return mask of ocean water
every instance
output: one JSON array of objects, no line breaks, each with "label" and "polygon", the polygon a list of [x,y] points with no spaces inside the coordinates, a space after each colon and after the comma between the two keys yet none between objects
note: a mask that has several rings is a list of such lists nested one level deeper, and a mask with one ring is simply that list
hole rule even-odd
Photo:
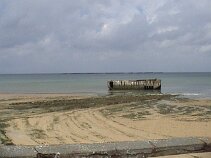
[{"label": "ocean water", "polygon": [[107,80],[132,79],[130,80],[141,79],[156,78],[161,79],[162,85],[161,92],[167,94],[178,94],[182,96],[193,97],[211,98],[211,72],[204,72],[198,73],[193,73],[113,73],[81,74],[27,74],[0,74],[0,93],[92,93],[104,95],[109,93],[107,86]]}]

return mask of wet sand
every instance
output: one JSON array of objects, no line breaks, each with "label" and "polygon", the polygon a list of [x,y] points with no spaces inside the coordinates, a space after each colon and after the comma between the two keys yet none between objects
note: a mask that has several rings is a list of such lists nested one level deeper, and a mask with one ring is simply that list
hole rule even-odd
[{"label": "wet sand", "polygon": [[178,98],[174,96],[164,95],[140,96],[135,95],[105,96],[82,95],[78,94],[18,94],[0,94],[0,123],[1,141],[5,144],[29,145],[46,144],[55,144],[88,143],[104,142],[125,141],[153,139],[157,139],[175,137],[188,137],[192,136],[203,137],[211,137],[211,100],[206,99],[190,99]]}]

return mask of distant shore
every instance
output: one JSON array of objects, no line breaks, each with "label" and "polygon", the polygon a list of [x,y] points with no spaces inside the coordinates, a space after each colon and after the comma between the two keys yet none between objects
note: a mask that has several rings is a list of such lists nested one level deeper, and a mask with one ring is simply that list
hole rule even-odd
[{"label": "distant shore", "polygon": [[156,139],[164,138],[192,136],[203,137],[211,137],[211,99],[197,99],[179,98],[173,95],[161,94],[146,95],[128,94],[120,94],[99,96],[94,94],[68,93],[57,94],[55,93],[40,93],[24,94],[0,93],[0,143],[7,144],[27,145],[48,144],[60,144],[83,143],[108,142],[118,141]]}]

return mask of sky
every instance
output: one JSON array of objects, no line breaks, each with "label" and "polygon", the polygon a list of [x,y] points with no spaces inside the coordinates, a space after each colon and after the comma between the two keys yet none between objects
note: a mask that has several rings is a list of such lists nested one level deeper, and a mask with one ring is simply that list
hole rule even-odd
[{"label": "sky", "polygon": [[105,0],[4,0],[0,0],[0,73],[76,73],[99,72],[202,72],[211,71],[211,0]]}]

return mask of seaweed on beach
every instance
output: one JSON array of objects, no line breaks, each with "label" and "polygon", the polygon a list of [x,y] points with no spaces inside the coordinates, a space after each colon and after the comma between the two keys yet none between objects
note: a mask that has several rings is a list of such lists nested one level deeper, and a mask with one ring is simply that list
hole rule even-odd
[{"label": "seaweed on beach", "polygon": [[35,139],[43,139],[47,137],[47,135],[46,135],[44,130],[38,129],[32,129],[30,135]]},{"label": "seaweed on beach", "polygon": [[168,114],[172,114],[178,112],[176,111],[176,107],[177,106],[173,105],[159,104],[157,105],[158,113],[165,115]]},{"label": "seaweed on beach", "polygon": [[[177,98],[174,102],[169,102],[169,100],[173,98],[172,97],[168,99],[163,99],[160,103],[160,99],[143,100],[135,102],[128,103],[117,106],[118,105],[108,107],[101,110],[102,114],[107,117],[112,117],[119,116],[131,119],[140,119],[147,118],[147,115],[143,115],[145,111],[150,111],[153,113],[148,115],[152,115],[158,113],[158,114],[166,116],[185,121],[206,121],[211,119],[211,106],[209,105],[204,106],[202,105],[188,105],[188,100],[191,101],[188,99],[183,99],[180,101],[181,100]],[[179,104],[173,104],[179,102],[181,103]],[[183,103],[187,103],[187,105],[183,105]]]},{"label": "seaweed on beach", "polygon": [[160,114],[165,115],[170,115],[179,118],[181,116],[185,116],[187,121],[190,119],[191,119],[192,121],[193,117],[195,117],[194,119],[199,121],[202,120],[206,120],[211,119],[211,106],[206,106],[188,105],[181,105],[163,104],[157,104],[156,107],[157,107],[156,111]]},{"label": "seaweed on beach", "polygon": [[123,117],[135,120],[140,119],[145,119],[147,115],[151,115],[152,114],[148,111],[143,111],[139,112],[134,112],[122,115],[120,116]]},{"label": "seaweed on beach", "polygon": [[10,140],[6,135],[5,127],[6,129],[8,126],[9,125],[4,122],[0,121],[0,144],[9,145],[13,145],[12,140],[11,142],[11,138]]},{"label": "seaweed on beach", "polygon": [[[79,99],[64,99],[58,100],[60,99],[52,100],[37,101],[31,102],[22,102],[12,103],[8,106],[13,109],[14,113],[16,109],[16,112],[20,111],[25,114],[29,112],[30,112],[30,116],[34,111],[34,114],[45,113],[59,111],[63,111],[79,109],[83,109],[97,107],[106,107],[112,105],[118,105],[122,104],[143,102],[149,100],[155,100],[168,99],[172,97],[171,95],[147,95],[143,96],[139,95],[117,95],[115,96],[110,96],[94,97]],[[19,116],[21,115],[20,113]]]}]

